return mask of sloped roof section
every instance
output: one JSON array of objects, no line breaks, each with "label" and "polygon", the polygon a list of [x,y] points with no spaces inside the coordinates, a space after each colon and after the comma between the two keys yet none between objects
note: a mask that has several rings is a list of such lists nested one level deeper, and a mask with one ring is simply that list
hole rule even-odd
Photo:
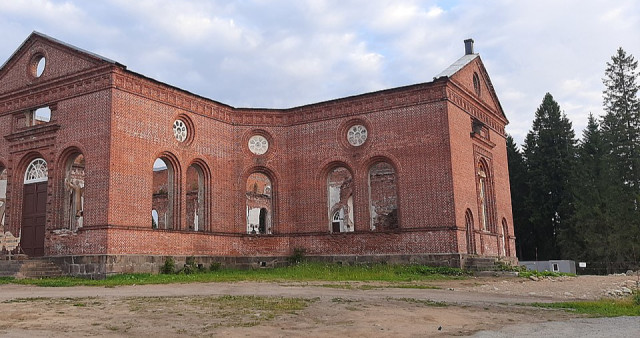
[{"label": "sloped roof section", "polygon": [[479,54],[466,54],[459,59],[439,74],[434,77],[434,80],[444,77],[450,77],[459,71],[476,58],[479,57]]},{"label": "sloped roof section", "polygon": [[0,67],[0,71],[23,49],[27,43],[35,37],[40,37],[48,40],[55,43],[66,47],[100,60],[106,62],[119,65],[125,67],[125,66],[105,57],[72,45],[54,38],[42,33],[35,31],[33,31],[8,59]]},{"label": "sloped roof section", "polygon": [[[32,88],[36,85],[44,85],[63,78],[105,66],[114,66],[126,70],[125,66],[103,56],[87,51],[38,32],[33,31],[0,68],[0,80],[3,84],[0,88],[0,96],[10,92]],[[42,73],[35,75],[36,64],[44,59]]]},{"label": "sloped roof section", "polygon": [[[496,108],[499,115],[508,123],[506,116],[490,79],[479,54],[475,53],[466,54],[460,58],[447,68],[436,76],[434,80],[442,78],[448,78],[450,79],[458,77],[458,73],[466,67],[474,67],[481,74],[481,78],[488,90],[490,101]],[[487,102],[485,98],[484,102]]]}]

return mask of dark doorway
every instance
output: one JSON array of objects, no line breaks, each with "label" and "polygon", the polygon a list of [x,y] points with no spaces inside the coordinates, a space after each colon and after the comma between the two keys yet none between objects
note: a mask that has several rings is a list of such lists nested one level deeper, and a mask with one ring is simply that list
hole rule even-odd
[{"label": "dark doorway", "polygon": [[265,234],[266,232],[266,224],[267,210],[266,208],[262,208],[260,209],[259,218],[259,233],[261,234]]},{"label": "dark doorway", "polygon": [[44,256],[44,243],[46,219],[47,185],[47,181],[37,183],[25,184],[24,187],[23,211],[21,237],[20,245],[24,253],[31,257]]}]

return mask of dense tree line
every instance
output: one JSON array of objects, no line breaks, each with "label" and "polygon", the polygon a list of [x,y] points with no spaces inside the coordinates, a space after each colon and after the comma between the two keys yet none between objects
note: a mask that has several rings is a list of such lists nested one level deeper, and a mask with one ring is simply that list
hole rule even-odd
[{"label": "dense tree line", "polygon": [[599,118],[589,115],[588,124],[581,137],[577,140],[571,123],[551,94],[547,93],[536,112],[532,128],[527,135],[521,151],[511,137],[507,138],[513,211],[518,255],[521,260],[569,259],[586,262],[594,271],[607,272],[639,267],[640,261],[640,108],[637,61],[620,47],[616,53],[606,65],[603,96],[604,116]]}]

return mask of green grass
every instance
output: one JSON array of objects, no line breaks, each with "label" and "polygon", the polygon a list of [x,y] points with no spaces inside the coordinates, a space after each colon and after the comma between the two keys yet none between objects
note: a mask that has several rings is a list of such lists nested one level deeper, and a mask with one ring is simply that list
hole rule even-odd
[{"label": "green grass", "polygon": [[544,303],[534,303],[533,306],[546,308],[559,309],[576,313],[588,315],[594,317],[607,317],[630,316],[640,316],[640,304],[635,303],[632,299],[617,300],[607,299],[596,301],[572,302]]},{"label": "green grass", "polygon": [[315,263],[303,263],[292,266],[268,269],[239,270],[235,269],[221,269],[216,271],[190,274],[124,274],[111,276],[104,280],[91,280],[69,277],[34,279],[22,279],[4,278],[0,279],[0,284],[10,283],[51,287],[86,286],[96,286],[111,287],[123,285],[166,284],[175,283],[218,282],[252,281],[263,282],[296,281],[325,281],[329,282],[352,281],[368,281],[407,282],[466,278],[467,273],[460,269],[445,267],[431,267],[419,265],[393,265],[383,264],[361,265],[346,265]]},{"label": "green grass", "polygon": [[577,274],[546,271],[538,271],[524,270],[520,270],[518,276],[521,277],[528,278],[532,276],[541,277],[554,277],[569,276],[574,277],[578,275],[575,275]]},{"label": "green grass", "polygon": [[396,300],[410,303],[419,304],[427,306],[438,307],[446,307],[449,305],[448,304],[444,302],[434,301],[426,299],[404,298],[387,298],[387,300]]}]

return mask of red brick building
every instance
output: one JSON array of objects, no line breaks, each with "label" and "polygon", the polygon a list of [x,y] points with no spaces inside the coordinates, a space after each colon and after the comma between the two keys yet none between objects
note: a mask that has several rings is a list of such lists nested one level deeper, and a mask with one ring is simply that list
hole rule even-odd
[{"label": "red brick building", "polygon": [[0,199],[4,231],[21,237],[21,250],[29,256],[47,256],[73,274],[105,274],[129,271],[156,271],[166,256],[196,256],[200,262],[220,261],[224,264],[269,266],[281,262],[297,248],[304,248],[308,256],[331,261],[368,261],[415,262],[461,266],[468,257],[492,257],[514,261],[515,255],[504,127],[508,123],[479,55],[473,53],[473,40],[465,41],[466,54],[430,82],[287,109],[235,108],[137,74],[118,63],[38,33],[32,33],[0,69]]}]

